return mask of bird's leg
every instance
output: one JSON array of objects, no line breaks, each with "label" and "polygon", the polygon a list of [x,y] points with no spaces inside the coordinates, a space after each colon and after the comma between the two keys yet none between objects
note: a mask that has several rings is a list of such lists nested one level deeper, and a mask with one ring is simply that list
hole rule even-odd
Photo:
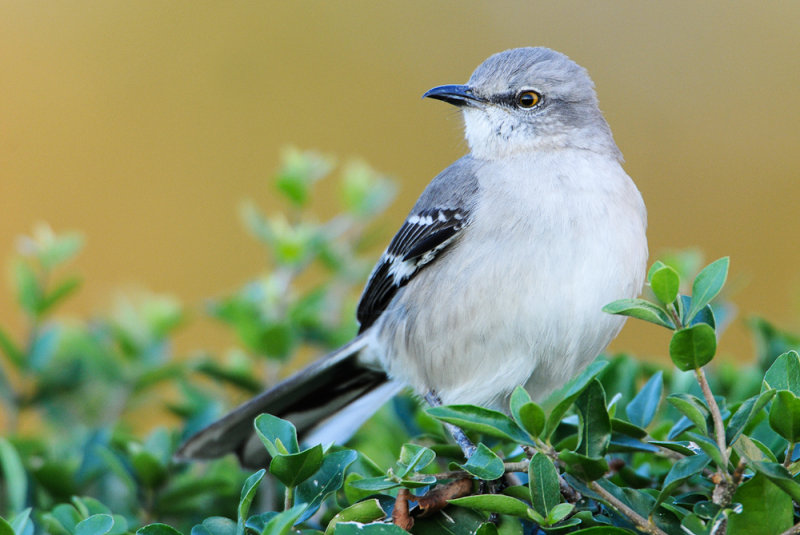
[{"label": "bird's leg", "polygon": [[[467,461],[473,454],[477,448],[460,428],[452,424],[444,423],[445,427],[462,451]],[[437,407],[442,406],[442,402],[438,395],[435,391],[431,390],[424,395],[424,398],[430,406]]]}]

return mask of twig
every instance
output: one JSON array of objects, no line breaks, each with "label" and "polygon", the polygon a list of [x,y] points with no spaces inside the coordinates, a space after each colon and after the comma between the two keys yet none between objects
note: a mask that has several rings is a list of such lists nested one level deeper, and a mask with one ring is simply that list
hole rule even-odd
[{"label": "twig", "polygon": [[667,535],[666,533],[619,500],[605,489],[593,481],[589,485],[591,489],[599,494],[613,507],[633,522],[639,530],[652,535]]},{"label": "twig", "polygon": [[717,444],[722,455],[724,467],[719,468],[727,470],[728,459],[727,446],[725,440],[725,430],[723,421],[719,407],[712,393],[704,372],[703,368],[697,368],[695,371],[706,401],[711,412]]},{"label": "twig", "polygon": [[395,505],[392,514],[392,523],[404,530],[409,531],[414,524],[414,519],[409,514],[409,491],[405,488],[401,488],[399,491],[395,501]]},{"label": "twig", "polygon": [[417,498],[418,508],[418,512],[417,516],[424,517],[442,509],[448,505],[448,500],[466,496],[472,493],[474,481],[470,478],[462,478],[454,481],[446,485],[440,486],[433,489],[424,495]]},{"label": "twig", "polygon": [[782,533],[781,535],[795,535],[800,534],[800,523],[798,523]]}]

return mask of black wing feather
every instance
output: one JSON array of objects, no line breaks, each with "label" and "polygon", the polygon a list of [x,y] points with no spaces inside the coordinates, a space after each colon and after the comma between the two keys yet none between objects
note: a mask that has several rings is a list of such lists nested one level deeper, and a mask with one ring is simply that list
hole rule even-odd
[{"label": "black wing feather", "polygon": [[361,333],[374,322],[386,308],[398,290],[404,286],[426,265],[433,261],[452,241],[467,222],[467,212],[463,209],[441,208],[431,208],[411,215],[403,224],[374,269],[363,293],[358,308],[357,314]]}]

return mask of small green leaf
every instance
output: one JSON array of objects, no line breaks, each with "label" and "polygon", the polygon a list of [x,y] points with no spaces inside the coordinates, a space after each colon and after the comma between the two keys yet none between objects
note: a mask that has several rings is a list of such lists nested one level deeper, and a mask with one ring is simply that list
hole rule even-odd
[{"label": "small green leaf", "polygon": [[698,274],[693,283],[692,292],[692,303],[684,321],[686,324],[690,323],[698,312],[702,309],[716,297],[721,290],[726,280],[729,266],[729,257],[724,257],[707,266]]},{"label": "small green leaf", "polygon": [[590,458],[602,457],[606,452],[611,438],[611,423],[606,409],[605,394],[601,383],[597,379],[593,379],[575,401],[575,406],[580,419],[580,442],[575,451],[580,454]]},{"label": "small green leaf", "polygon": [[75,529],[75,535],[104,535],[110,531],[114,525],[114,521],[112,516],[108,514],[96,514],[85,519],[78,523]]},{"label": "small green leaf", "polygon": [[653,510],[670,495],[674,489],[675,489],[688,479],[693,476],[701,473],[702,469],[710,462],[710,458],[704,454],[699,454],[681,459],[674,464],[666,476],[658,497],[653,507]]},{"label": "small green leaf", "polygon": [[299,447],[296,430],[293,424],[270,414],[261,414],[255,419],[254,424],[256,432],[271,456],[276,456],[289,453],[290,454],[300,452]]},{"label": "small green leaf", "polygon": [[694,396],[687,394],[672,394],[666,397],[667,402],[671,404],[689,419],[700,433],[706,435],[708,434],[707,421],[709,413],[703,402]]},{"label": "small green leaf", "polygon": [[542,453],[538,452],[532,458],[528,466],[530,499],[533,509],[543,516],[547,517],[551,509],[561,502],[561,496],[558,472],[555,467],[551,459]]},{"label": "small green leaf", "polygon": [[12,527],[6,520],[0,517],[0,535],[15,535],[14,529]]},{"label": "small green leaf", "polygon": [[652,272],[650,279],[651,289],[660,302],[666,305],[673,303],[677,297],[680,285],[680,278],[678,273],[672,268],[668,266],[664,266]]},{"label": "small green leaf", "polygon": [[0,437],[0,472],[3,476],[5,493],[5,499],[10,510],[15,512],[22,511],[26,502],[28,491],[28,479],[21,458],[12,444],[5,437]]},{"label": "small green leaf", "polygon": [[30,316],[36,316],[42,297],[42,293],[37,276],[29,264],[21,260],[14,263],[14,275],[18,301],[23,310]]},{"label": "small green leaf", "polygon": [[769,415],[769,426],[784,438],[791,443],[795,443],[800,441],[800,399],[795,394],[788,390],[779,390],[773,400]]},{"label": "small green leaf", "polygon": [[[297,522],[301,521],[300,518],[303,513],[305,508],[305,504],[299,504],[274,516],[269,520],[262,531],[262,535],[290,535],[293,531],[293,527]],[[218,534],[221,535],[228,535],[226,534]]]},{"label": "small green leaf", "polygon": [[731,446],[738,438],[742,432],[749,423],[765,406],[772,398],[776,391],[774,390],[768,390],[746,400],[731,417],[726,427],[726,443]]},{"label": "small green leaf", "polygon": [[800,355],[797,351],[791,350],[780,355],[772,364],[765,374],[763,384],[762,391],[769,389],[782,390],[788,390],[794,393],[795,395],[800,396]]},{"label": "small green leaf", "polygon": [[544,432],[544,438],[549,438],[558,426],[563,416],[569,409],[580,394],[591,382],[608,365],[608,361],[596,360],[589,365],[583,372],[569,382],[561,389],[553,395],[553,399],[562,399],[553,409],[547,419]]},{"label": "small green leaf", "polygon": [[715,441],[705,436],[690,432],[686,434],[701,450],[713,460],[715,464],[723,470],[727,470],[727,466],[725,466],[719,447]]},{"label": "small green leaf", "polygon": [[607,313],[632,317],[662,326],[671,330],[675,330],[675,325],[665,310],[654,304],[642,299],[624,299],[615,301],[604,306],[602,310]]},{"label": "small green leaf", "polygon": [[389,479],[384,476],[379,477],[365,478],[351,481],[348,478],[348,485],[356,489],[373,492],[380,492],[394,488],[399,487],[400,483],[397,481]]},{"label": "small green leaf", "polygon": [[479,443],[476,450],[464,465],[458,465],[464,470],[476,477],[480,479],[492,481],[501,477],[505,471],[503,461],[491,450],[483,444]]},{"label": "small green leaf", "polygon": [[672,361],[682,372],[700,368],[712,360],[716,351],[716,335],[714,329],[705,323],[701,323],[675,332],[670,343],[669,350]]},{"label": "small green leaf", "polygon": [[430,464],[435,458],[436,454],[430,449],[426,447],[409,443],[407,443],[402,446],[398,463],[394,474],[399,477],[404,477],[409,473],[413,471],[420,471]]},{"label": "small green leaf", "polygon": [[136,535],[182,535],[179,531],[172,527],[166,524],[160,523],[153,523],[140,528],[136,531]]},{"label": "small green leaf", "polygon": [[266,470],[262,468],[248,477],[245,482],[240,495],[240,499],[237,511],[238,515],[237,530],[237,535],[244,535],[245,531],[245,524],[252,501],[265,474]]},{"label": "small green leaf", "polygon": [[318,470],[322,464],[323,458],[323,449],[321,445],[316,446],[294,454],[280,455],[274,456],[269,466],[270,473],[274,475],[287,487],[294,487],[304,481]]},{"label": "small green leaf", "polygon": [[669,267],[665,263],[657,259],[653,264],[648,271],[646,278],[646,282],[649,284],[651,282],[653,274],[657,271],[665,267]]},{"label": "small green leaf", "polygon": [[758,473],[762,474],[792,497],[793,500],[800,503],[800,483],[794,479],[789,471],[782,465],[776,462],[754,461],[750,464]]},{"label": "small green leaf", "polygon": [[512,497],[501,495],[475,495],[449,500],[449,503],[482,511],[502,514],[514,516],[522,518],[528,518],[528,514],[529,508],[524,502]]},{"label": "small green leaf", "polygon": [[510,407],[513,418],[520,426],[533,436],[536,437],[543,431],[545,420],[545,414],[541,407],[532,401],[527,391],[521,386],[517,386],[512,395],[510,401]]},{"label": "small green leaf", "polygon": [[[225,517],[208,517],[200,524],[194,526],[191,531],[191,535],[236,535],[237,523]],[[269,535],[273,535],[270,531]]]},{"label": "small green leaf", "polygon": [[82,281],[79,277],[70,277],[63,281],[55,288],[44,296],[39,304],[38,314],[43,314],[47,313],[52,308],[80,288]]},{"label": "small green leaf", "polygon": [[573,511],[574,505],[570,503],[560,503],[553,507],[550,512],[547,516],[546,521],[547,525],[553,525],[561,521]]},{"label": "small green leaf", "polygon": [[304,521],[312,516],[319,508],[323,500],[332,493],[337,491],[343,484],[345,471],[359,457],[355,450],[342,450],[326,454],[319,470],[313,475],[297,486],[295,495],[298,501],[307,505],[300,516],[298,521]]},{"label": "small green leaf", "polygon": [[500,412],[472,405],[448,405],[450,406],[432,407],[427,409],[428,414],[440,420],[457,426],[464,430],[470,430],[480,432],[488,435],[507,439],[524,444],[532,444],[530,437],[507,416]]},{"label": "small green leaf", "polygon": [[657,371],[631,401],[626,407],[626,414],[630,422],[642,428],[646,428],[652,421],[656,413],[662,394],[663,386],[662,371]]},{"label": "small green leaf", "polygon": [[728,535],[746,535],[775,534],[782,533],[790,528],[793,522],[793,509],[791,497],[783,491],[766,477],[759,473],[736,490],[732,500],[742,505],[743,513],[729,516],[727,531]]},{"label": "small green leaf", "polygon": [[329,522],[325,531],[325,535],[333,535],[336,525],[341,522],[351,522],[368,523],[382,519],[386,516],[385,511],[381,508],[380,503],[377,499],[372,499],[359,502],[344,509],[334,516]]},{"label": "small green leaf", "polygon": [[396,525],[388,523],[382,523],[364,524],[356,522],[340,522],[336,527],[334,531],[335,535],[408,535],[408,532]]}]

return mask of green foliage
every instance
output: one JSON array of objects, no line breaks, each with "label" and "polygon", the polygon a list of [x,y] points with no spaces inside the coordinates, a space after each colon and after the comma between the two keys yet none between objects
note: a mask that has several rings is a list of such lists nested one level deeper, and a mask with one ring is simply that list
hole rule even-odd
[{"label": "green foliage", "polygon": [[[674,254],[654,263],[648,274],[650,298],[616,301],[605,311],[644,320],[674,331],[664,345],[677,369],[646,364],[626,356],[601,357],[540,405],[521,387],[509,395],[509,414],[463,404],[421,410],[410,396],[400,396],[363,427],[347,447],[300,444],[293,424],[268,415],[258,416],[253,426],[271,457],[270,465],[250,475],[229,458],[203,464],[178,464],[171,457],[181,440],[274,376],[276,366],[305,347],[326,348],[346,340],[355,331],[352,315],[357,290],[372,263],[363,255],[373,235],[371,223],[391,199],[393,186],[360,161],[344,166],[338,184],[343,214],[320,224],[309,215],[317,184],[332,177],[333,159],[289,149],[271,187],[287,203],[287,215],[264,215],[250,202],[242,211],[247,228],[264,246],[272,265],[233,295],[218,297],[208,311],[237,334],[241,347],[226,354],[173,355],[170,342],[188,320],[183,305],[166,296],[122,299],[111,313],[88,320],[66,320],[54,314],[81,285],[66,267],[83,245],[78,234],[58,235],[42,225],[20,241],[19,255],[12,260],[12,285],[28,331],[19,335],[0,325],[0,396],[3,406],[0,454],[0,535],[122,535],[176,535],[408,533],[390,522],[401,490],[409,493],[414,534],[468,534],[779,533],[800,524],[800,337],[758,319],[748,321],[757,343],[757,361],[751,366],[714,365],[717,339],[730,319],[730,308],[721,297],[730,262],[725,257],[702,269],[697,254]],[[444,423],[462,427],[478,445],[468,461],[441,430]],[[469,483],[458,495],[421,516],[423,501],[464,479]],[[511,471],[515,479],[500,493],[482,493]],[[143,414],[150,416],[146,430],[137,425]],[[169,418],[173,430],[158,426]],[[323,281],[309,287],[301,279]]]}]

